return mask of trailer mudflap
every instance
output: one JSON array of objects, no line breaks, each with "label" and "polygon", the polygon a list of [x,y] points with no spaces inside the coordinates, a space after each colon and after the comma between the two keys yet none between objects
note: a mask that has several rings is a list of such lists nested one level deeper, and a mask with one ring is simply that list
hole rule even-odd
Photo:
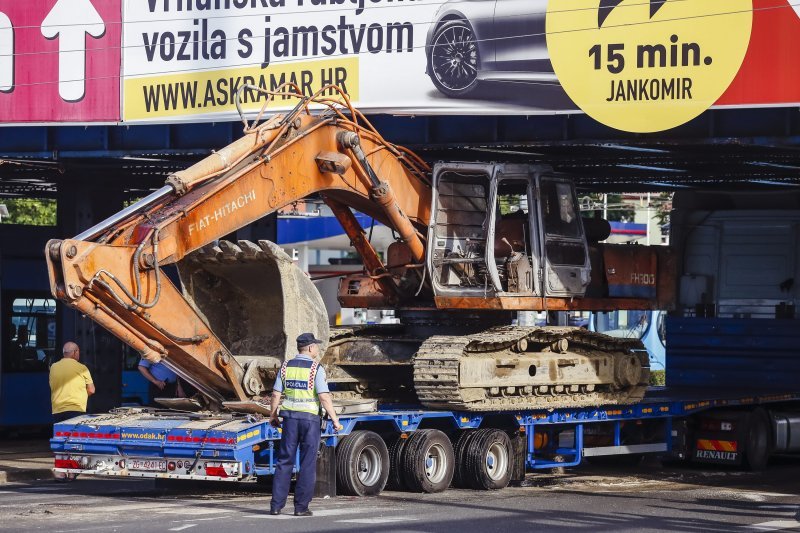
[{"label": "trailer mudflap", "polygon": [[520,482],[524,481],[526,473],[527,445],[527,433],[517,432],[511,437],[512,465],[512,472],[510,480],[512,482]]},{"label": "trailer mudflap", "polygon": [[336,462],[335,447],[331,446],[327,446],[323,443],[320,447],[318,454],[317,465],[317,471],[314,497],[336,497]]},{"label": "trailer mudflap", "polygon": [[741,465],[746,452],[747,434],[748,426],[746,422],[747,412],[731,411],[708,412],[697,419],[698,428],[694,433],[690,441],[692,453],[691,458],[692,462],[719,464],[735,466]]},{"label": "trailer mudflap", "polygon": [[694,446],[693,461],[697,462],[723,464],[736,465],[741,464],[742,459],[739,444],[737,440],[730,440],[719,438],[696,438]]}]

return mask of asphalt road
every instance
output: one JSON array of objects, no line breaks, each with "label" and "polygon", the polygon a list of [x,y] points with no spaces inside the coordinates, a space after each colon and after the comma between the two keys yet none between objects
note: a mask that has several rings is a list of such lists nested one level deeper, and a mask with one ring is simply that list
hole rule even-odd
[{"label": "asphalt road", "polygon": [[96,532],[111,531],[138,533],[148,531],[220,532],[263,531],[433,532],[586,531],[596,532],[647,531],[723,532],[736,531],[800,531],[800,459],[778,460],[766,473],[716,472],[693,469],[665,469],[652,462],[641,467],[621,470],[582,468],[561,475],[533,474],[523,485],[491,493],[452,489],[442,494],[428,495],[389,491],[376,498],[339,497],[312,501],[313,517],[268,516],[269,492],[254,486],[238,488],[227,485],[157,486],[150,480],[108,479],[80,479],[67,485],[50,482],[0,486],[0,531]]}]

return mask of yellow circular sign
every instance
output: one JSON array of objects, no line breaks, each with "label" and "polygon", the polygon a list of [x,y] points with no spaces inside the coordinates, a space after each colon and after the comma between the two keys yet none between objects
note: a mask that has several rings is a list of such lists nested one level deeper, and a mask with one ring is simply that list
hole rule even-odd
[{"label": "yellow circular sign", "polygon": [[693,119],[714,104],[732,82],[742,63],[749,43],[752,24],[752,0],[549,0],[546,23],[548,49],[556,75],[570,98],[586,113],[603,124],[625,131],[652,132],[673,128]]}]

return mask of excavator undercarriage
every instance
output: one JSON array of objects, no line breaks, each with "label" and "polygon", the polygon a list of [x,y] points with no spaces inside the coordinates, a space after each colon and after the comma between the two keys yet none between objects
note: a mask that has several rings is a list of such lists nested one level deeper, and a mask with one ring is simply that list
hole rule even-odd
[{"label": "excavator undercarriage", "polygon": [[308,330],[331,341],[324,347],[323,361],[336,398],[347,400],[369,398],[387,402],[418,402],[427,407],[474,411],[603,405],[635,402],[642,398],[649,381],[648,356],[639,340],[617,339],[575,327],[519,327],[506,325],[486,326],[512,318],[510,313],[485,312],[459,313],[432,310],[400,315],[405,324],[329,328],[322,300],[312,282],[276,245],[267,241],[233,243],[222,241],[189,255],[179,266],[187,295],[249,374],[244,385],[249,394],[257,395],[269,388],[283,359],[292,355],[291,341],[299,332]]}]

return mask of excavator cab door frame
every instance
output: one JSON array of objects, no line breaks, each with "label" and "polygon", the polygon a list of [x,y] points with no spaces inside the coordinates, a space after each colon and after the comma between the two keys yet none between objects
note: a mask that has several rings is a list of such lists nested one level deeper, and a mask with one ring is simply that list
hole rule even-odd
[{"label": "excavator cab door frame", "polygon": [[583,297],[590,282],[591,270],[588,246],[581,218],[574,185],[569,179],[558,177],[547,171],[539,171],[536,175],[538,228],[541,247],[540,255],[543,268],[543,279],[544,295],[548,297]]},{"label": "excavator cab door frame", "polygon": [[[492,183],[491,208],[486,253],[489,271],[493,281],[498,290],[497,297],[542,296],[542,279],[539,273],[541,266],[541,247],[538,229],[538,206],[536,200],[536,167],[516,164],[498,164],[495,178]],[[500,212],[501,204],[501,195],[504,182],[525,182],[526,216],[520,216],[524,211],[520,205],[518,211],[504,214]],[[505,270],[502,276],[498,270],[501,266]],[[510,278],[515,278],[517,282],[512,282]],[[503,250],[501,255],[496,250]]]},{"label": "excavator cab door frame", "polygon": [[493,296],[500,289],[491,273],[491,257],[487,256],[487,243],[489,239],[492,207],[496,194],[496,174],[499,166],[495,164],[477,163],[436,163],[433,169],[433,182],[431,220],[429,227],[427,258],[428,270],[431,274],[433,291],[436,296]]}]

